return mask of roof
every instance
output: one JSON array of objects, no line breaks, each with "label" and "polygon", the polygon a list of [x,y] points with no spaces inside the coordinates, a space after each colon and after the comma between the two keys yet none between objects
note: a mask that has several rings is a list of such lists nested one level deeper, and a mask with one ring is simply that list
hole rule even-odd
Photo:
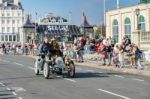
[{"label": "roof", "polygon": [[44,34],[46,31],[48,34],[48,35],[52,36],[56,35],[59,36],[57,35],[61,36],[59,35],[72,34],[73,35],[80,34],[80,30],[78,26],[74,25],[39,25],[37,29],[37,32],[41,34]]},{"label": "roof", "polygon": [[35,24],[32,23],[29,15],[28,14],[26,22],[23,27],[24,28],[35,28]]},{"label": "roof", "polygon": [[60,16],[55,16],[51,13],[47,13],[49,14],[45,16],[45,17],[41,19],[41,22],[51,22],[54,18],[56,21],[57,23],[58,21],[61,20],[64,22],[68,22],[68,20]]},{"label": "roof", "polygon": [[87,22],[87,17],[84,15],[83,14],[84,19],[83,17],[83,21],[81,25],[80,24],[80,28],[92,28],[94,26],[89,25],[88,20]]},{"label": "roof", "polygon": [[0,8],[3,9],[13,9],[14,10],[19,9],[23,10],[22,4],[19,2],[18,6],[11,3],[8,3],[6,7],[4,3],[2,3],[0,4]]}]

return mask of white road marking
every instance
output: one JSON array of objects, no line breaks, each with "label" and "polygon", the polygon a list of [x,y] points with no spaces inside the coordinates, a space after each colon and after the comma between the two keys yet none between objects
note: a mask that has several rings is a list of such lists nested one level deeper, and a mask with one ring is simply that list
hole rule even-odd
[{"label": "white road marking", "polygon": [[131,99],[131,98],[123,96],[124,95],[120,95],[109,91],[101,89],[98,89],[99,91],[107,93],[112,95],[117,96],[123,99]]},{"label": "white road marking", "polygon": [[123,76],[118,75],[114,75],[115,77],[124,78]]},{"label": "white road marking", "polygon": [[18,97],[18,99],[24,99],[22,97]]},{"label": "white road marking", "polygon": [[9,91],[11,91],[11,89],[7,87],[6,89]]},{"label": "white road marking", "polygon": [[16,97],[17,93],[16,92],[12,92],[14,96],[15,95]]},{"label": "white road marking", "polygon": [[12,62],[15,64],[23,67],[24,65],[16,62]]},{"label": "white road marking", "polygon": [[75,82],[74,83],[77,81],[70,79],[66,79],[68,78],[64,79],[71,82]]},{"label": "white road marking", "polygon": [[133,80],[139,81],[143,82],[145,80],[133,78]]},{"label": "white road marking", "polygon": [[6,87],[5,86],[1,81],[0,84],[2,87]]},{"label": "white road marking", "polygon": [[6,60],[0,60],[7,63],[11,62],[10,61]]},{"label": "white road marking", "polygon": [[32,67],[28,67],[29,69],[34,70],[34,68]]},{"label": "white road marking", "polygon": [[96,72],[93,70],[85,70],[88,72]]},{"label": "white road marking", "polygon": [[22,97],[18,97],[18,99],[24,99]]},{"label": "white road marking", "polygon": [[20,87],[12,87],[11,89],[15,91],[16,92],[25,92],[26,90],[24,88]]}]

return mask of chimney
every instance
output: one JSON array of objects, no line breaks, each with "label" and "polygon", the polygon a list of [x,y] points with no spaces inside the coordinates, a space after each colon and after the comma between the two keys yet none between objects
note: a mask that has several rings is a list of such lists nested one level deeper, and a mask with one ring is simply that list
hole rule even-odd
[{"label": "chimney", "polygon": [[14,5],[17,5],[18,7],[19,1],[20,0],[14,0]]}]

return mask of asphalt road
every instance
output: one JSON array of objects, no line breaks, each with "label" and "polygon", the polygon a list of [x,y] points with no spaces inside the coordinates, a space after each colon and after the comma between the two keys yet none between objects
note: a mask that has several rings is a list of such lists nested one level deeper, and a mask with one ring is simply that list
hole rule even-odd
[{"label": "asphalt road", "polygon": [[37,76],[35,76],[33,69],[33,67],[34,59],[23,56],[15,56],[5,55],[7,56],[0,55],[0,99],[150,99],[150,78],[141,76],[132,75],[124,74],[113,72],[109,72],[102,70],[98,70],[94,68],[76,66],[76,78],[70,79],[71,78],[66,78],[56,77],[53,79],[44,79],[43,75]]}]

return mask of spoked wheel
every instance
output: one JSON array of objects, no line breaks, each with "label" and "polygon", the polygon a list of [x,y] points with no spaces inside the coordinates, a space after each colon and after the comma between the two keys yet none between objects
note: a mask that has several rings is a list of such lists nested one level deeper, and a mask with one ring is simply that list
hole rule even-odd
[{"label": "spoked wheel", "polygon": [[44,63],[44,71],[43,69],[44,78],[48,79],[49,78],[50,70],[48,63]]},{"label": "spoked wheel", "polygon": [[74,78],[75,76],[75,66],[73,62],[72,61],[69,65],[68,76],[69,77]]},{"label": "spoked wheel", "polygon": [[34,71],[36,75],[39,75],[38,63],[35,61],[34,66]]}]

